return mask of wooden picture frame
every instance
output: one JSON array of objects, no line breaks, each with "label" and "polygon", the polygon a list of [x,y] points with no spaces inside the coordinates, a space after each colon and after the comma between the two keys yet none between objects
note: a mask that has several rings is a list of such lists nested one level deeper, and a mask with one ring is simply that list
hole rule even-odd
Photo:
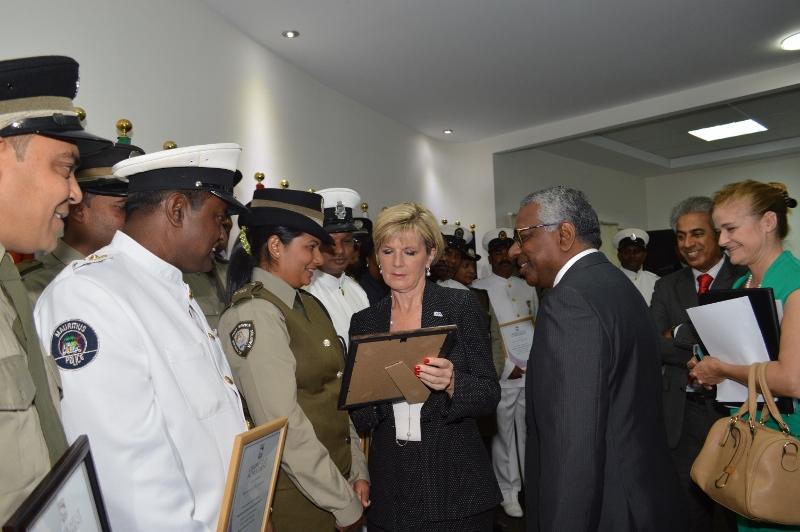
[{"label": "wooden picture frame", "polygon": [[92,458],[88,437],[81,434],[3,526],[2,532],[47,532],[66,528],[83,532],[107,532],[111,530]]},{"label": "wooden picture frame", "polygon": [[413,373],[413,366],[420,364],[425,356],[448,356],[456,340],[456,324],[406,331],[388,332],[355,336],[351,338],[338,403],[338,409],[348,409],[406,398],[388,368],[401,364],[405,366],[404,370],[413,381],[419,382]]},{"label": "wooden picture frame", "polygon": [[235,437],[217,529],[217,532],[266,532],[270,514],[288,428],[288,418],[282,417],[268,423],[258,426]]}]

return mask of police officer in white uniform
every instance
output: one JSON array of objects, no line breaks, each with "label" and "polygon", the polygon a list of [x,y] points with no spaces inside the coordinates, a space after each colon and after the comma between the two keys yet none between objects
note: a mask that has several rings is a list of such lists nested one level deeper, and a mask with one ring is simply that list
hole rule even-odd
[{"label": "police officer in white uniform", "polygon": [[646,271],[643,267],[647,254],[647,246],[649,242],[649,236],[646,231],[636,228],[625,228],[616,233],[613,239],[614,246],[618,249],[618,256],[621,271],[630,279],[640,292],[649,307],[656,282],[659,278],[656,274]]},{"label": "police officer in white uniform", "polygon": [[112,528],[116,531],[215,531],[234,437],[246,429],[239,395],[218,339],[182,279],[182,273],[209,270],[215,246],[222,236],[222,221],[228,209],[247,211],[233,196],[233,178],[241,148],[235,144],[213,144],[157,152],[120,162],[112,168],[115,175],[129,179],[127,218],[123,230],[116,233],[110,245],[64,269],[44,291],[33,314],[42,344],[58,365],[64,389],[61,414],[69,441],[84,433],[89,437]]},{"label": "police officer in white uniform", "polygon": [[[503,371],[500,377],[501,398],[497,408],[497,434],[492,443],[492,458],[494,470],[503,496],[502,508],[510,517],[521,517],[523,513],[518,497],[522,484],[522,469],[524,465],[525,435],[525,365],[520,361],[513,361],[507,357]],[[538,308],[538,299],[534,288],[521,279],[513,275],[513,263],[507,253],[513,242],[513,230],[509,228],[498,228],[487,232],[482,239],[483,248],[488,251],[492,273],[486,277],[475,281],[473,287],[484,289],[488,292],[492,308],[500,325],[530,316],[534,319]]]},{"label": "police officer in white uniform", "polygon": [[345,274],[354,250],[354,239],[353,234],[356,230],[353,218],[353,211],[362,201],[357,191],[346,188],[328,188],[316,192],[323,197],[324,217],[323,228],[333,238],[333,244],[321,246],[323,263],[315,272],[306,290],[319,299],[329,313],[337,333],[342,339],[346,347],[349,337],[350,320],[353,314],[369,306],[369,300],[363,288],[354,280]]}]

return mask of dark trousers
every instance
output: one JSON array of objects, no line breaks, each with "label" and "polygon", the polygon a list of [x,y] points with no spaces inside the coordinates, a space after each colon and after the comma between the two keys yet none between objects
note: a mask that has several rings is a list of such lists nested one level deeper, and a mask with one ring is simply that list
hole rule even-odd
[{"label": "dark trousers", "polygon": [[724,512],[722,528],[714,526],[714,517],[715,509],[718,505],[710,498],[691,480],[690,473],[691,468],[705,441],[707,435],[714,422],[721,418],[729,415],[728,410],[711,399],[702,399],[698,402],[691,400],[687,393],[687,399],[685,404],[681,436],[677,446],[671,450],[673,460],[679,474],[681,483],[687,490],[688,507],[687,512],[689,523],[688,532],[710,532],[716,530],[736,530],[735,516],[729,511],[721,507],[717,511]]},{"label": "dark trousers", "polygon": [[[367,527],[368,532],[491,532],[493,528],[494,515],[495,511],[493,509],[488,511],[461,519],[448,521],[426,522],[410,522],[395,528],[384,528],[369,520],[369,512],[367,515],[368,518]],[[409,519],[413,519],[412,515]]]}]

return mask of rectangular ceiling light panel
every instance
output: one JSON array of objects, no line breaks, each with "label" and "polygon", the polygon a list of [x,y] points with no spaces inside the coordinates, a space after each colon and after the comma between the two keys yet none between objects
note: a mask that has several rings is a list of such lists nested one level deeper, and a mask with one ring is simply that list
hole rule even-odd
[{"label": "rectangular ceiling light panel", "polygon": [[713,141],[738,136],[760,132],[768,130],[767,128],[751,119],[740,121],[690,131],[687,133],[706,141]]}]

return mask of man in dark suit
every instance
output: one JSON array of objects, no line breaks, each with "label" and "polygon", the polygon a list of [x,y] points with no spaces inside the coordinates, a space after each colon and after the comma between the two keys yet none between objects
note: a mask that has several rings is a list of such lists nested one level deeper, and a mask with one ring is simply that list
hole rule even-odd
[{"label": "man in dark suit", "polygon": [[661,409],[659,361],[653,355],[658,348],[658,337],[645,303],[635,286],[597,250],[601,244],[598,217],[582,192],[559,186],[530,194],[522,203],[510,255],[521,259],[526,280],[540,287],[551,287],[541,305],[526,378],[527,439],[526,448],[528,531],[557,532],[603,531],[620,532],[645,530],[671,532],[685,530],[685,506],[677,475],[669,457]]},{"label": "man in dark suit", "polygon": [[691,465],[702,447],[711,425],[719,418],[727,415],[727,410],[716,403],[713,392],[707,392],[702,387],[688,386],[687,363],[692,356],[692,346],[698,342],[694,329],[690,324],[686,309],[698,305],[698,294],[708,290],[730,288],[733,282],[745,272],[743,268],[731,265],[719,246],[711,217],[712,200],[707,197],[689,197],[673,208],[670,221],[677,238],[677,248],[687,267],[661,278],[656,282],[651,304],[651,312],[658,331],[662,334],[660,350],[663,367],[663,394],[664,412],[669,446],[683,486],[688,496],[689,531],[707,532],[713,529],[714,502],[701,491],[690,478]]}]

